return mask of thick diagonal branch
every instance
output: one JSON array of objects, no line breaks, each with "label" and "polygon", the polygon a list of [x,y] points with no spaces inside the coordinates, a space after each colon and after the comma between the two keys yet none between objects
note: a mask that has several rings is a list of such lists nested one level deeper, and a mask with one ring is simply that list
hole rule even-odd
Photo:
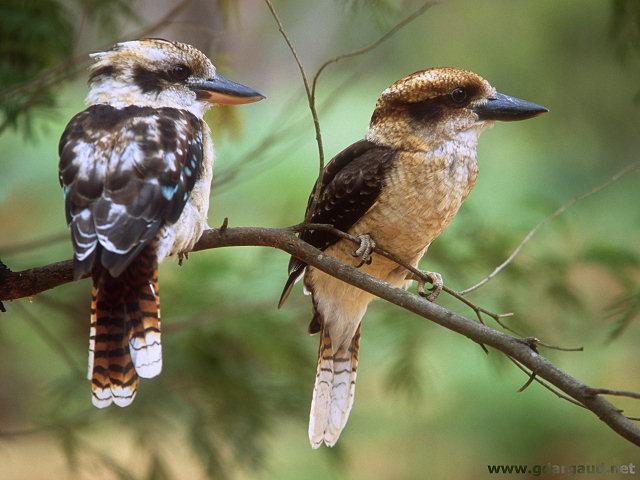
[{"label": "thick diagonal branch", "polygon": [[[340,262],[298,238],[293,229],[282,229],[245,227],[206,230],[194,250],[201,250],[232,246],[264,246],[280,249],[327,273],[462,335],[476,342],[490,346],[504,353],[526,367],[538,377],[544,379],[591,411],[617,433],[636,445],[640,445],[640,428],[622,414],[620,410],[600,395],[607,390],[592,388],[565,373],[517,338],[493,329],[443,308],[405,290],[394,287],[372,276]],[[22,272],[0,271],[0,300],[8,300],[33,295],[47,289],[71,281],[72,261],[66,261]]]}]

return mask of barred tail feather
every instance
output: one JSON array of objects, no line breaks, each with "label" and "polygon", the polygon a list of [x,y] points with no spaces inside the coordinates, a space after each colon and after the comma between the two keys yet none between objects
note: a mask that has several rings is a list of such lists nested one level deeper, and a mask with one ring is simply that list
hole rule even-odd
[{"label": "barred tail feather", "polygon": [[159,300],[157,285],[157,263],[153,246],[147,246],[119,277],[113,278],[109,272],[100,266],[94,269],[90,341],[89,350],[89,377],[92,383],[92,403],[99,408],[103,408],[113,403],[121,407],[127,406],[134,400],[140,377],[152,377],[160,373],[162,363],[161,354]]},{"label": "barred tail feather", "polygon": [[88,380],[92,380],[93,372],[93,368],[95,356],[95,340],[96,336],[97,316],[97,288],[95,282],[94,283],[92,289],[91,311],[90,318],[89,356],[88,361],[88,371],[87,376]]},{"label": "barred tail feather", "polygon": [[125,310],[123,301],[116,297],[110,298],[114,284],[114,279],[104,272],[94,286],[96,293],[96,317],[93,340],[93,352],[90,351],[90,363],[93,356],[93,364],[90,364],[91,373],[93,404],[99,408],[103,408],[113,403],[120,406],[126,406],[133,401],[139,380],[132,363],[125,333],[126,325]]},{"label": "barred tail feather", "polygon": [[348,419],[350,411],[353,405],[357,372],[360,332],[360,324],[350,344],[341,346],[334,350],[328,329],[322,324],[317,371],[311,408],[309,428],[309,438],[313,448],[318,448],[323,442],[329,446],[335,445]]},{"label": "barred tail feather", "polygon": [[143,286],[138,298],[138,309],[133,311],[130,322],[129,345],[132,362],[138,375],[143,378],[152,378],[160,374],[162,367],[162,356],[158,278],[158,271],[156,267],[152,279]]}]

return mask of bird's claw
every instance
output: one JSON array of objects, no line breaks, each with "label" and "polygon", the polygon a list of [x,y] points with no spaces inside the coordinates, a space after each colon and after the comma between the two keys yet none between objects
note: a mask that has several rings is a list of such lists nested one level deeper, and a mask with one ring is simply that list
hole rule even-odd
[{"label": "bird's claw", "polygon": [[427,290],[431,293],[426,293],[424,288],[425,282],[421,277],[417,279],[418,284],[417,289],[418,294],[423,297],[432,302],[438,297],[441,292],[443,288],[443,280],[441,275],[436,272],[422,271],[423,274],[429,277],[433,286]]},{"label": "bird's claw", "polygon": [[354,268],[359,268],[366,263],[367,265],[371,264],[372,260],[371,254],[375,247],[375,243],[369,234],[363,234],[362,235],[358,235],[358,237],[360,244],[359,248],[352,253],[352,257],[360,257],[362,261]]},{"label": "bird's claw", "polygon": [[181,266],[183,265],[183,259],[188,260],[188,252],[184,252],[184,253],[181,252],[177,254],[178,260],[178,265]]}]

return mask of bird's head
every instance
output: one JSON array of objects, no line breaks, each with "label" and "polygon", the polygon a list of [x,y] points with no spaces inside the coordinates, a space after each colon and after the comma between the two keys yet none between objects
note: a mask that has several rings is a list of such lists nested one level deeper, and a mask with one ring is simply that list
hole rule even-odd
[{"label": "bird's head", "polygon": [[186,109],[200,118],[211,104],[238,104],[255,102],[265,98],[262,94],[250,88],[233,82],[217,74],[214,65],[202,52],[190,45],[159,39],[144,39],[119,43],[110,50],[90,55],[96,61],[90,68],[89,84],[91,88],[87,100],[91,104],[101,103],[121,107],[132,105]]},{"label": "bird's head", "polygon": [[417,72],[396,82],[382,92],[373,114],[367,135],[368,139],[377,143],[397,148],[413,150],[431,150],[439,147],[445,142],[463,142],[474,149],[480,133],[498,120],[509,121],[526,119],[545,113],[547,109],[536,104],[498,93],[486,80],[472,72],[450,67],[438,67]]}]

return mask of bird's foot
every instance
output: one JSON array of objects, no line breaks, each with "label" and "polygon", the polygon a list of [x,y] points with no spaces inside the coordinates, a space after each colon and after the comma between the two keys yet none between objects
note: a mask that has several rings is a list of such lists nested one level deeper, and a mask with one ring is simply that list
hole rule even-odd
[{"label": "bird's foot", "polygon": [[177,254],[178,260],[178,265],[181,266],[183,265],[183,259],[188,260],[188,252],[181,252]]},{"label": "bird's foot", "polygon": [[375,247],[375,243],[369,234],[363,234],[362,235],[358,235],[358,237],[360,244],[359,248],[352,253],[352,257],[361,257],[361,262],[355,268],[359,268],[366,263],[367,265],[371,264],[372,260],[371,254]]},{"label": "bird's foot", "polygon": [[426,282],[424,279],[412,273],[408,274],[406,278],[408,280],[413,280],[418,282],[417,291],[419,295],[433,302],[439,295],[442,291],[444,285],[441,273],[426,271],[421,271],[422,274],[428,276],[433,286],[431,288],[427,289],[429,293],[426,292],[424,286]]}]

